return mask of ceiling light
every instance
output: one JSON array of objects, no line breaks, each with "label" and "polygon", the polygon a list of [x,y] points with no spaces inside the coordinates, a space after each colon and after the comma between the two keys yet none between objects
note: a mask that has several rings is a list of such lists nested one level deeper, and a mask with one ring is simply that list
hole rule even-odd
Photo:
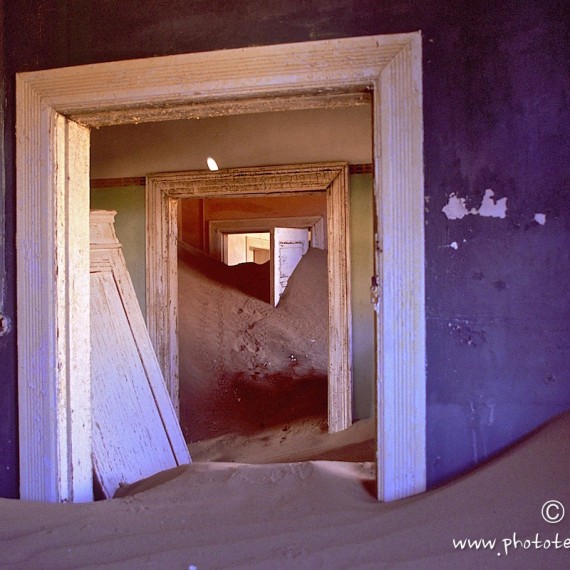
[{"label": "ceiling light", "polygon": [[207,164],[210,171],[215,171],[219,170],[219,168],[214,158],[210,157],[208,157],[207,160]]}]

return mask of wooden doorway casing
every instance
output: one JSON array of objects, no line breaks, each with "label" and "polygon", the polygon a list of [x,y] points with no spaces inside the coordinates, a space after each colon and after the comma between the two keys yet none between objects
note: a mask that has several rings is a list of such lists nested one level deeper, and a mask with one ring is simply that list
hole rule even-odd
[{"label": "wooden doorway casing", "polygon": [[328,432],[335,432],[348,428],[352,421],[351,338],[352,322],[350,299],[350,281],[348,191],[348,165],[344,163],[313,164],[231,169],[219,171],[194,171],[154,174],[147,177],[146,197],[147,237],[147,325],[173,401],[177,406],[179,396],[177,315],[178,311],[177,211],[179,199],[190,198],[229,197],[298,196],[304,193],[325,192],[327,209],[328,318],[329,341],[328,370]]},{"label": "wooden doorway casing", "polygon": [[89,128],[108,125],[253,112],[330,107],[359,103],[372,93],[374,182],[376,237],[376,277],[379,295],[376,300],[377,377],[376,381],[378,498],[391,501],[426,490],[426,459],[425,267],[421,32],[234,49],[79,66],[16,74],[17,331],[18,357],[20,489],[21,499],[49,501],[84,501],[92,498],[89,291]]}]

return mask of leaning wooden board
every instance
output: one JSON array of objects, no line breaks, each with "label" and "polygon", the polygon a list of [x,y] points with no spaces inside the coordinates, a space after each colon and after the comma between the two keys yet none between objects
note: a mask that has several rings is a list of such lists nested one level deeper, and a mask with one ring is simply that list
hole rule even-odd
[{"label": "leaning wooden board", "polygon": [[95,475],[106,497],[112,497],[120,485],[131,483],[166,469],[190,462],[190,456],[154,352],[114,228],[115,212],[95,210],[90,214],[91,352],[92,407],[93,426],[92,431],[92,450]]}]

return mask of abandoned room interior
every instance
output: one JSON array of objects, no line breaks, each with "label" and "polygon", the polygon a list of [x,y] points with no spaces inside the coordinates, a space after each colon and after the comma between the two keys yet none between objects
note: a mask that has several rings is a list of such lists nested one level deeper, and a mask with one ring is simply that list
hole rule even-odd
[{"label": "abandoned room interior", "polygon": [[[0,0],[0,168],[0,565],[13,568],[142,567],[218,568],[471,567],[567,567],[570,508],[570,374],[570,246],[570,130],[569,5],[562,0],[488,2],[331,0],[325,3],[277,0],[246,2],[105,1],[49,2]],[[466,548],[459,539],[496,538],[496,547]]]},{"label": "abandoned room interior", "polygon": [[[281,424],[281,448],[301,427],[288,424],[306,419],[316,431],[327,430],[328,306],[326,226],[328,217],[326,191],[292,194],[285,191],[267,196],[190,198],[181,199],[178,208],[178,324],[180,375],[179,402],[181,425],[189,443],[225,435],[217,444],[232,448],[232,457],[237,460],[235,436],[263,432],[263,428]],[[117,211],[116,228],[144,312],[145,302],[145,173],[192,170],[202,173],[211,154],[225,168],[341,162],[349,163],[349,271],[351,311],[351,414],[354,418],[373,420],[374,365],[374,314],[370,296],[370,280],[373,273],[373,200],[370,103],[364,101],[339,109],[295,111],[101,128],[91,134],[91,207]],[[310,248],[280,299],[270,291],[275,264],[271,253],[264,264],[248,263],[227,269],[221,244],[224,235],[239,236],[242,230],[265,230],[268,236],[279,226],[306,233]],[[374,460],[371,442],[364,457]],[[311,449],[301,449],[301,457],[311,457]],[[373,438],[372,420],[368,422],[369,437]],[[201,458],[201,449],[190,449]],[[272,457],[279,457],[278,450],[272,449]],[[260,433],[256,439],[270,436]],[[312,227],[313,239],[308,239]]]}]

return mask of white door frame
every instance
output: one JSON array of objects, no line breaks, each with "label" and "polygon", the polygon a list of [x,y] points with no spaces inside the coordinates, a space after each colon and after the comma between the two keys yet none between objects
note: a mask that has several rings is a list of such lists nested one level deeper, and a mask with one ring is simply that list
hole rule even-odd
[{"label": "white door frame", "polygon": [[352,422],[351,332],[352,322],[350,288],[349,203],[348,167],[347,163],[317,163],[309,164],[227,169],[213,172],[207,170],[152,174],[147,177],[146,192],[147,326],[174,405],[178,409],[179,387],[178,337],[177,331],[178,295],[177,223],[179,199],[194,198],[296,196],[323,191],[326,195],[327,212],[328,320],[328,432],[337,432],[348,428]]},{"label": "white door frame", "polygon": [[16,74],[17,232],[17,285],[20,489],[22,499],[53,501],[89,500],[91,493],[91,419],[89,357],[89,127],[125,123],[297,108],[326,107],[362,100],[364,92],[372,91],[376,226],[376,271],[381,293],[376,305],[378,358],[377,399],[377,458],[379,499],[392,500],[425,490],[425,384],[424,213],[421,33],[408,33],[245,48],[96,64]]},{"label": "white door frame", "polygon": [[288,217],[277,217],[240,219],[214,220],[210,220],[208,224],[208,254],[225,262],[222,253],[223,249],[222,244],[222,235],[230,233],[245,233],[268,232],[271,228],[280,227],[290,227],[309,228],[311,231],[311,248],[327,249],[326,242],[325,224],[322,216],[290,216]]}]

